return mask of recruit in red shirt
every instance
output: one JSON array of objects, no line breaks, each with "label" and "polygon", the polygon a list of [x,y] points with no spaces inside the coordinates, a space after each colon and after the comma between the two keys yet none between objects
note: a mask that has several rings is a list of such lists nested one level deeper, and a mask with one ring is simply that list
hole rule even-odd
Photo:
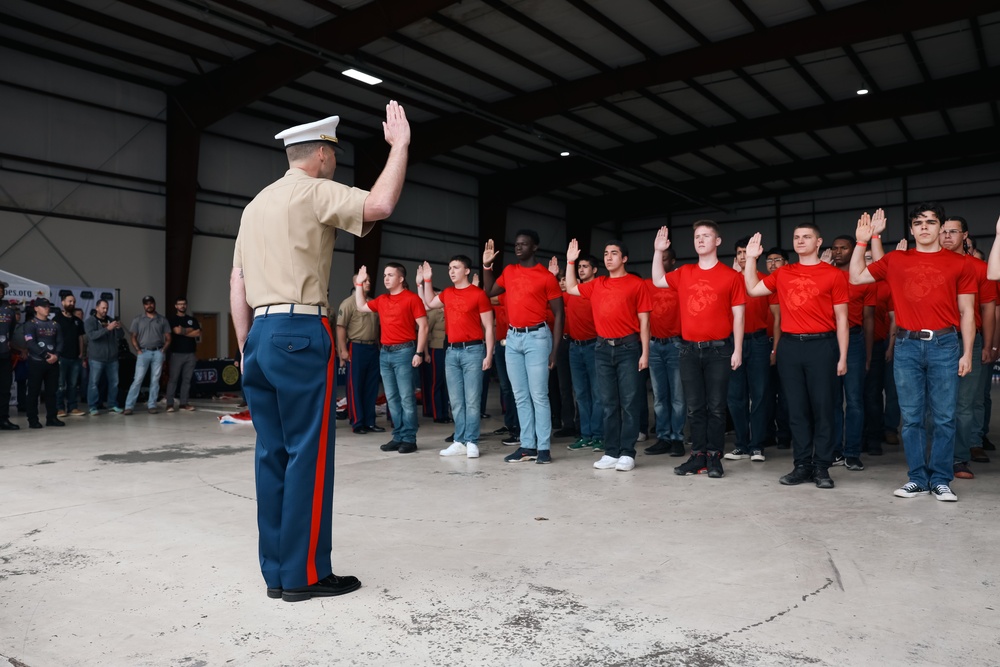
[{"label": "recruit in red shirt", "polygon": [[725,339],[731,335],[733,330],[733,307],[746,304],[746,290],[742,275],[718,261],[711,269],[702,269],[696,264],[683,265],[667,275],[668,284],[678,289],[679,306],[682,335],[684,340],[694,342]]},{"label": "recruit in red shirt", "polygon": [[470,285],[464,288],[448,287],[437,296],[444,305],[445,325],[446,335],[450,343],[460,343],[483,340],[484,336],[481,314],[491,312],[492,308],[486,293],[480,288],[474,285]]},{"label": "recruit in red shirt", "polygon": [[876,296],[876,288],[873,284],[855,285],[849,283],[849,272],[843,269],[839,269],[848,276],[849,290],[848,313],[848,326],[852,328],[863,325],[863,312],[865,306],[875,306]]},{"label": "recruit in red shirt", "polygon": [[423,301],[414,293],[408,290],[404,290],[397,295],[383,294],[367,302],[368,307],[373,311],[379,313],[379,319],[381,331],[381,345],[394,345],[416,340],[416,318],[427,316]]},{"label": "recruit in red shirt", "polygon": [[603,338],[621,338],[640,331],[640,327],[638,314],[642,312],[649,313],[652,309],[652,304],[642,279],[630,274],[615,278],[602,276],[578,285],[581,296],[590,300],[593,308],[594,324],[598,335]]},{"label": "recruit in red shirt", "polygon": [[[773,316],[770,311],[769,296],[753,297],[747,295],[747,301],[745,311],[745,332],[749,334],[757,331],[763,328],[773,333]],[[759,280],[763,280],[766,277],[764,273],[758,271],[757,275]]]},{"label": "recruit in red shirt", "polygon": [[781,267],[763,279],[765,287],[778,293],[781,311],[781,332],[793,334],[809,334],[822,333],[837,330],[833,306],[849,302],[849,281],[845,272],[823,262],[814,265],[790,264]]},{"label": "recruit in red shirt", "polygon": [[982,314],[980,308],[981,304],[996,302],[997,298],[997,283],[987,279],[987,266],[986,262],[971,255],[965,255],[966,259],[972,266],[976,277],[978,288],[975,303],[975,314],[976,330],[982,330]]},{"label": "recruit in red shirt", "polygon": [[572,340],[581,341],[591,340],[597,337],[597,332],[595,328],[593,310],[591,302],[583,297],[564,293],[563,298],[565,306],[565,325],[564,334],[568,335]]},{"label": "recruit in red shirt", "polygon": [[873,340],[880,341],[888,339],[890,330],[890,319],[889,314],[893,309],[891,291],[887,282],[882,281],[875,283],[876,291]]},{"label": "recruit in red shirt", "polygon": [[533,326],[546,321],[546,309],[550,300],[560,298],[562,293],[555,277],[543,264],[537,264],[527,269],[516,263],[506,266],[500,277],[496,280],[496,284],[504,289],[507,296],[506,305],[510,326],[517,328]]},{"label": "recruit in red shirt", "polygon": [[886,280],[891,288],[897,324],[900,328],[916,332],[922,329],[937,330],[952,326],[959,327],[961,322],[956,298],[960,294],[976,294],[979,290],[973,267],[965,258],[951,251],[942,249],[936,252],[918,252],[915,248],[905,251],[894,251],[868,266],[869,273],[877,280]]},{"label": "recruit in red shirt", "polygon": [[651,278],[645,280],[646,287],[652,303],[652,309],[650,319],[650,337],[666,339],[681,335],[681,330],[679,308],[679,295],[676,288],[672,285],[664,289],[655,286]]},{"label": "recruit in red shirt", "polygon": [[506,312],[505,301],[506,294],[502,294],[497,297],[498,301],[497,305],[493,306],[495,318],[496,330],[496,338],[497,342],[506,339],[509,323]]}]

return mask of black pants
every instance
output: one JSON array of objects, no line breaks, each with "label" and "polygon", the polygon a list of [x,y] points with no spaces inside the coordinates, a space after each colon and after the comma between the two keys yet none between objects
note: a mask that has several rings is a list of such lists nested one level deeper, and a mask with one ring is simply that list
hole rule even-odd
[{"label": "black pants", "polygon": [[39,397],[44,383],[44,398],[46,406],[46,414],[47,420],[55,419],[57,415],[56,397],[59,384],[59,363],[50,364],[46,362],[29,359],[28,364],[29,375],[28,380],[27,409],[27,415],[29,423],[37,422],[39,415],[38,411]]},{"label": "black pants", "polygon": [[792,438],[794,465],[826,469],[831,465],[834,455],[833,420],[835,398],[838,387],[836,369],[839,353],[836,337],[802,341],[788,336],[781,336],[777,353],[777,364],[783,390],[787,397],[790,429]]},{"label": "black pants", "polygon": [[693,453],[704,453],[708,451],[723,451],[726,425],[728,389],[734,345],[731,339],[721,345],[701,348],[691,343],[682,343],[680,350],[680,370]]},{"label": "black pants", "polygon": [[568,340],[563,340],[558,347],[556,358],[556,366],[550,371],[549,386],[550,407],[552,418],[552,430],[564,428],[574,429],[579,432],[578,416],[576,412],[569,361],[569,348],[572,343]]},{"label": "black pants", "polygon": [[12,375],[11,357],[9,356],[0,356],[0,423],[9,421],[9,407],[11,395]]}]

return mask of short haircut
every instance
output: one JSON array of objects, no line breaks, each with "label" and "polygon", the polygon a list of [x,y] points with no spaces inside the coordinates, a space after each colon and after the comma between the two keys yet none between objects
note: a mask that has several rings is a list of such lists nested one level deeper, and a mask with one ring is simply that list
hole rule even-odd
[{"label": "short haircut", "polygon": [[325,142],[321,141],[314,141],[296,144],[285,148],[286,156],[289,162],[297,162],[308,158],[315,153],[318,147]]},{"label": "short haircut", "polygon": [[856,239],[848,235],[838,235],[833,241],[842,240],[846,241],[850,244],[854,244],[856,241]]},{"label": "short haircut", "polygon": [[578,262],[581,261],[585,261],[589,263],[591,267],[597,269],[599,266],[599,261],[594,255],[590,254],[582,255],[578,258]]},{"label": "short haircut", "polygon": [[523,228],[516,231],[515,235],[515,239],[519,236],[526,236],[532,239],[533,242],[537,247],[540,243],[540,238],[537,232],[530,229]]},{"label": "short haircut", "polygon": [[394,262],[389,262],[386,264],[386,268],[392,268],[396,270],[404,280],[404,283],[407,275],[406,269],[402,264]]},{"label": "short haircut", "polygon": [[737,240],[734,246],[734,251],[737,252],[741,248],[747,248],[750,241],[750,237],[746,236]]},{"label": "short haircut", "polygon": [[670,260],[676,260],[676,253],[672,245],[666,249],[663,254],[669,257]]},{"label": "short haircut", "polygon": [[449,265],[452,262],[457,261],[462,263],[466,269],[472,269],[472,260],[466,255],[459,254],[451,257],[449,261]]},{"label": "short haircut", "polygon": [[785,250],[779,247],[774,247],[766,251],[765,257],[776,254],[781,256],[784,261],[789,261],[789,253]]},{"label": "short haircut", "polygon": [[910,210],[908,218],[909,223],[912,227],[913,222],[921,213],[929,211],[934,213],[939,221],[944,222],[946,218],[944,209],[942,205],[936,202],[922,202]]},{"label": "short haircut", "polygon": [[105,299],[99,299],[95,304],[95,306],[99,306],[102,303],[109,305],[109,302]]},{"label": "short haircut", "polygon": [[794,225],[793,230],[793,235],[795,230],[806,228],[805,229],[813,229],[818,235],[822,234],[820,227],[816,223],[812,222],[802,222]]},{"label": "short haircut", "polygon": [[716,235],[722,237],[718,225],[714,221],[706,219],[702,219],[697,221],[692,224],[692,229],[696,229],[700,227],[707,227],[711,229]]},{"label": "short haircut", "polygon": [[182,301],[187,302],[187,300],[186,296],[180,296],[175,299],[175,303]]},{"label": "short haircut", "polygon": [[621,241],[616,239],[612,239],[605,244],[605,249],[610,246],[615,246],[619,249],[623,257],[629,257],[629,251],[627,246]]},{"label": "short haircut", "polygon": [[948,219],[943,219],[942,222],[955,221],[959,222],[961,226],[961,231],[965,233],[969,232],[967,220],[964,217],[956,215],[951,215],[946,217]]}]

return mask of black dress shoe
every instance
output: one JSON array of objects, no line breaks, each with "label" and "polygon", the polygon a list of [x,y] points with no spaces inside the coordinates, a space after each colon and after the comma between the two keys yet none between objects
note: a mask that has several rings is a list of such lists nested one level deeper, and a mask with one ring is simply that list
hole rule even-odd
[{"label": "black dress shoe", "polygon": [[811,466],[796,466],[792,472],[780,478],[779,482],[783,485],[797,485],[814,480],[814,470]]},{"label": "black dress shoe", "polygon": [[352,430],[356,434],[366,434],[370,431],[364,427],[357,427]]},{"label": "black dress shoe", "polygon": [[509,431],[507,427],[503,426],[493,431],[492,432],[493,435],[504,435],[509,433]]},{"label": "black dress shoe", "polygon": [[361,587],[361,582],[354,576],[339,576],[332,574],[314,584],[305,587],[292,589],[283,589],[281,596],[285,602],[294,602],[307,600],[313,597],[325,597],[341,595],[355,591]]},{"label": "black dress shoe", "polygon": [[658,440],[652,445],[644,449],[644,453],[648,455],[659,455],[671,452],[673,448],[672,442],[660,439]]},{"label": "black dress shoe", "polygon": [[273,599],[282,599],[283,588],[267,588],[267,597]]},{"label": "black dress shoe", "polygon": [[34,429],[39,429],[43,428],[42,424],[39,421],[35,420],[36,421],[29,421],[29,428]]},{"label": "black dress shoe", "polygon": [[374,425],[369,425],[365,427],[368,432],[381,433],[385,432],[386,429],[373,424]]},{"label": "black dress shoe", "polygon": [[0,422],[0,430],[19,430],[20,428],[19,426],[13,423],[8,420]]},{"label": "black dress shoe", "polygon": [[51,426],[60,427],[65,426],[65,422],[62,421],[57,418],[51,418],[46,420],[46,425]]},{"label": "black dress shoe", "polygon": [[402,443],[392,440],[380,446],[380,450],[386,452],[393,451],[397,451]]},{"label": "black dress shoe", "polygon": [[685,454],[685,446],[683,440],[673,440],[672,443],[672,448],[670,454],[671,457],[683,457]]},{"label": "black dress shoe", "polygon": [[406,454],[415,452],[418,449],[416,443],[404,442],[399,445],[398,450],[399,454]]},{"label": "black dress shoe", "polygon": [[454,432],[448,436],[444,439],[444,442],[449,443],[453,443],[454,441]]}]

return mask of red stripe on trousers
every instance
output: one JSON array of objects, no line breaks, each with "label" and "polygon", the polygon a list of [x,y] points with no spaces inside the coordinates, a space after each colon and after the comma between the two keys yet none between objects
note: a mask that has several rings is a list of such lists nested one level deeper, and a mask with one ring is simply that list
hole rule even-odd
[{"label": "red stripe on trousers", "polygon": [[350,360],[347,365],[347,387],[346,395],[349,420],[352,425],[357,422],[357,413],[356,402],[353,395],[354,390],[353,383],[353,343],[349,343],[348,346]]},{"label": "red stripe on trousers", "polygon": [[318,576],[316,570],[315,557],[321,525],[322,505],[325,500],[324,496],[326,456],[329,432],[330,407],[334,385],[336,361],[336,356],[333,352],[333,334],[328,318],[321,318],[331,341],[331,351],[326,371],[326,386],[320,436],[317,451],[316,473],[311,518],[309,555],[307,562],[307,584],[312,585],[318,581]]}]

